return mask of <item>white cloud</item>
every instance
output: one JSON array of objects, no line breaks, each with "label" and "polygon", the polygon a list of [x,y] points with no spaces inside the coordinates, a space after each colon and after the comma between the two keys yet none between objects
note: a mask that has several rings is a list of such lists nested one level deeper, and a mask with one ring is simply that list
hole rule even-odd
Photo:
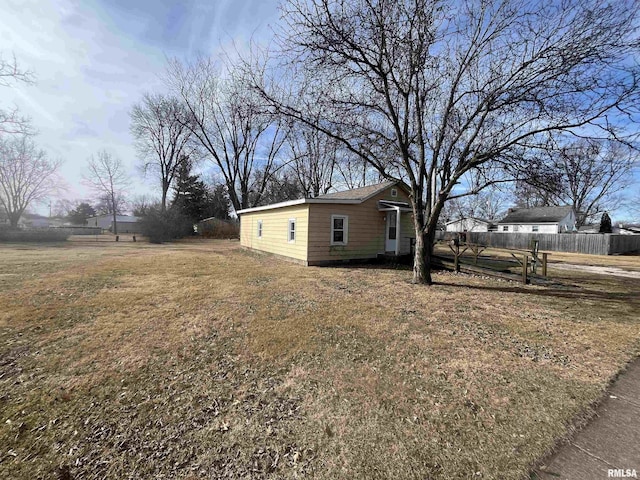
[{"label": "white cloud", "polygon": [[33,71],[37,79],[36,86],[20,85],[0,90],[0,106],[17,105],[23,113],[31,117],[34,125],[40,132],[37,141],[52,157],[64,158],[65,162],[62,173],[69,185],[68,198],[80,198],[89,196],[80,180],[88,157],[106,147],[125,161],[131,171],[135,194],[149,191],[135,171],[136,155],[129,132],[129,110],[145,91],[161,90],[166,56],[189,57],[197,53],[213,53],[217,45],[226,38],[249,38],[257,29],[268,35],[268,22],[277,20],[276,2],[245,1],[215,1],[176,2],[162,1],[136,2],[112,0],[91,2],[71,0],[4,0],[0,5],[0,50],[6,56],[14,53],[20,65]]}]

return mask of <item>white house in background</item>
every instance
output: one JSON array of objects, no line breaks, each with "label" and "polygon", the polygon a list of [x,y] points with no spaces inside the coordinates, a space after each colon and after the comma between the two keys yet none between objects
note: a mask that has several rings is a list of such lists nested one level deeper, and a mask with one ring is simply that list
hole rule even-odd
[{"label": "white house in background", "polygon": [[574,208],[570,206],[562,206],[560,207],[547,207],[525,208],[510,209],[508,214],[499,222],[497,231],[501,233],[550,233],[554,234],[574,231],[576,219]]},{"label": "white house in background", "polygon": [[445,229],[448,232],[488,232],[493,223],[487,220],[473,217],[466,217],[446,222]]},{"label": "white house in background", "polygon": [[[138,217],[125,215],[116,215],[117,229],[118,233],[139,233]],[[113,221],[113,215],[108,214],[106,215],[101,215],[87,218],[87,222],[86,226],[91,227],[98,227],[104,230],[109,230],[113,231],[112,225]]]}]

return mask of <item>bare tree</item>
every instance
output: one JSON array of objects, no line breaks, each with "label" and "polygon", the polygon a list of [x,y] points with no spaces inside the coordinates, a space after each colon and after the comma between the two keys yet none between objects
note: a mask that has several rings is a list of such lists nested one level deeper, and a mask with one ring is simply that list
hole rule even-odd
[{"label": "bare tree", "polygon": [[630,210],[634,216],[635,221],[640,223],[640,193],[637,193],[633,199],[631,201],[631,206]]},{"label": "bare tree", "polygon": [[[285,139],[286,128],[281,118],[270,114],[259,97],[249,87],[248,80],[243,71],[228,65],[224,73],[210,58],[201,58],[193,64],[184,64],[176,60],[170,62],[168,70],[168,82],[172,90],[185,105],[189,115],[183,124],[188,127],[201,148],[206,152],[225,181],[230,199],[235,210],[251,207],[259,203],[273,172],[278,168],[277,160]],[[265,175],[255,176],[257,170],[263,171]],[[254,73],[258,76],[260,66],[256,66]]]},{"label": "bare tree", "polygon": [[103,193],[98,195],[94,200],[93,206],[94,206],[97,215],[114,215],[112,214],[120,215],[124,214],[129,204],[124,192],[117,192],[113,199],[110,194]]},{"label": "bare tree", "polygon": [[29,205],[43,200],[56,191],[59,183],[57,173],[62,161],[48,159],[46,153],[36,146],[30,135],[18,134],[0,140],[0,204],[5,210],[13,228],[17,227],[19,219]]},{"label": "bare tree", "polygon": [[294,173],[305,197],[316,197],[327,192],[332,188],[338,160],[340,145],[335,139],[327,136],[323,133],[306,125],[294,123],[291,128],[287,142],[292,158],[290,162],[290,166]]},{"label": "bare tree", "polygon": [[153,208],[157,208],[159,204],[158,199],[155,197],[144,194],[142,194],[134,197],[130,202],[130,208],[134,216],[143,216],[147,215],[149,211]]},{"label": "bare tree", "polygon": [[184,105],[177,98],[160,94],[151,94],[147,93],[143,97],[142,101],[134,106],[131,112],[131,131],[136,141],[136,146],[141,159],[144,173],[152,172],[159,176],[161,187],[161,211],[166,211],[167,194],[176,176],[178,168],[184,161],[193,160],[195,149],[190,141],[191,131],[185,123],[187,116]]},{"label": "bare tree", "polygon": [[607,4],[588,0],[568,0],[561,2],[530,2],[523,0],[473,0],[468,2],[419,0],[289,0],[283,8],[284,24],[279,41],[297,69],[316,80],[325,114],[319,122],[278,92],[277,82],[255,81],[255,88],[280,112],[330,135],[386,176],[403,178],[410,187],[416,242],[413,276],[416,283],[431,283],[431,260],[439,216],[447,198],[473,194],[494,180],[462,192],[454,191],[468,171],[519,163],[532,150],[549,148],[549,136],[568,130],[598,136],[626,137],[638,115],[639,70],[636,60],[638,10],[634,1],[624,1]]},{"label": "bare tree", "polygon": [[53,204],[52,208],[52,212],[54,216],[62,217],[66,217],[69,213],[69,212],[73,210],[79,202],[76,200],[71,200],[64,198],[58,198]]},{"label": "bare tree", "polygon": [[531,172],[522,187],[523,191],[531,191],[532,196],[547,204],[560,205],[572,205],[577,213],[577,227],[581,226],[588,220],[593,220],[601,216],[602,212],[611,211],[620,201],[619,195],[629,186],[632,170],[637,161],[637,152],[620,142],[580,139],[572,141],[563,141],[558,147],[548,152],[546,164]]},{"label": "bare tree", "polygon": [[510,196],[501,189],[494,186],[486,188],[474,195],[469,195],[452,199],[446,202],[441,215],[444,221],[471,217],[494,221],[498,220],[500,215],[507,210]]},{"label": "bare tree", "polygon": [[[34,76],[31,71],[23,70],[19,67],[15,56],[8,60],[0,54],[0,86],[5,87],[10,87],[13,83],[20,82],[30,84],[34,83]],[[27,134],[33,132],[28,119],[20,115],[17,107],[9,110],[0,108],[0,133],[10,134],[15,133]]]},{"label": "bare tree", "polygon": [[87,162],[87,173],[83,177],[85,184],[106,200],[109,205],[110,212],[113,216],[113,233],[117,235],[117,215],[121,207],[121,203],[124,199],[125,190],[129,183],[129,179],[124,166],[121,160],[105,150],[101,150],[95,156],[91,156]]}]

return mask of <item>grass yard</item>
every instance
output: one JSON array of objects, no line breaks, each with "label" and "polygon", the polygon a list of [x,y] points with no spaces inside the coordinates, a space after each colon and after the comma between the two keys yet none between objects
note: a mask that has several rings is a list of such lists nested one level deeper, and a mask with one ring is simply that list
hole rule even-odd
[{"label": "grass yard", "polygon": [[545,288],[449,273],[435,274],[435,287],[412,286],[409,271],[378,268],[308,268],[238,249],[238,242],[198,241],[159,246],[142,243],[92,243],[88,240],[52,246],[0,246],[0,478],[121,479],[185,478],[454,479],[476,478],[519,479],[580,419],[623,365],[640,351],[640,280],[556,271],[566,286]]},{"label": "grass yard", "polygon": [[[549,253],[548,261],[551,269],[554,263],[567,263],[584,266],[611,267],[618,268],[633,272],[640,272],[640,254],[610,255],[591,255],[585,254],[553,251]],[[482,252],[479,258],[487,257],[511,261],[514,259],[507,250],[488,248]],[[435,252],[441,254],[448,255],[452,255],[451,250],[445,242],[441,242],[435,245]],[[473,260],[473,256],[470,248],[462,255],[468,259]],[[518,258],[521,258],[521,254],[517,253]]]}]

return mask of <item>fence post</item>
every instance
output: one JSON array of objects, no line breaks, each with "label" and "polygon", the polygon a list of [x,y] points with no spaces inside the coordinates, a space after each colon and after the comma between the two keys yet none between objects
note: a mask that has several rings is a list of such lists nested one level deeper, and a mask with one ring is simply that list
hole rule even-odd
[{"label": "fence post", "polygon": [[543,251],[542,258],[542,273],[543,277],[547,277],[547,267],[548,253],[544,252]]},{"label": "fence post", "polygon": [[458,272],[460,271],[459,266],[459,262],[460,248],[459,241],[456,241],[455,244],[454,264],[454,269],[457,273]]},{"label": "fence post", "polygon": [[522,280],[525,285],[527,284],[527,280],[528,262],[528,255],[524,254],[523,256],[522,271]]}]

